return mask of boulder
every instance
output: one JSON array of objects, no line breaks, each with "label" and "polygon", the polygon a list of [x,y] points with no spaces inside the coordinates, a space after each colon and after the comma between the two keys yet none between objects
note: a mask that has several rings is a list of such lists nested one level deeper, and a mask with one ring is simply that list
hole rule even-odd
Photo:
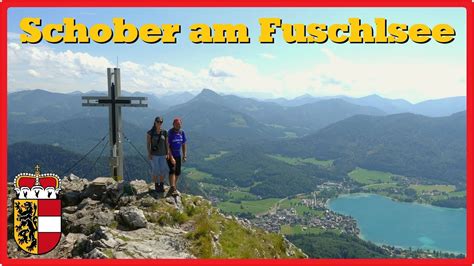
[{"label": "boulder", "polygon": [[75,177],[71,178],[67,177],[62,180],[61,181],[61,192],[64,193],[68,191],[82,191],[89,183],[87,179],[83,179],[78,177],[71,174],[71,175]]},{"label": "boulder", "polygon": [[68,207],[63,207],[62,210],[63,213],[71,214],[75,213],[78,209],[77,206],[66,206]]},{"label": "boulder", "polygon": [[114,217],[113,212],[107,209],[103,210],[97,208],[90,210],[82,210],[72,214],[63,213],[63,218],[64,223],[63,232],[66,233],[81,233],[87,235],[94,233],[100,226],[108,226],[112,225],[114,221]]},{"label": "boulder", "polygon": [[103,252],[96,248],[94,248],[94,249],[86,254],[85,255],[84,257],[87,258],[91,259],[104,258],[109,258],[108,256],[103,253]]},{"label": "boulder", "polygon": [[149,185],[143,180],[135,180],[130,182],[130,186],[134,194],[138,195],[148,193],[149,191]]},{"label": "boulder", "polygon": [[117,205],[120,206],[127,206],[131,204],[136,201],[136,196],[124,196],[120,197]]},{"label": "boulder", "polygon": [[66,176],[63,180],[71,181],[80,180],[81,178],[77,176],[72,173],[68,176]]},{"label": "boulder", "polygon": [[84,198],[77,206],[77,210],[88,209],[97,208],[97,207],[100,203],[100,201],[89,199],[91,198]]},{"label": "boulder", "polygon": [[95,248],[99,247],[100,248],[106,248],[115,249],[120,246],[124,244],[124,241],[118,238],[115,238],[110,231],[105,227],[101,226],[88,238],[93,241],[92,243],[92,247]]},{"label": "boulder", "polygon": [[62,193],[62,206],[64,207],[69,206],[73,206],[79,204],[82,200],[82,193],[79,191],[68,191],[64,193]]},{"label": "boulder", "polygon": [[140,206],[145,207],[145,208],[153,206],[157,202],[152,196],[148,195],[144,197],[140,200]]},{"label": "boulder", "polygon": [[102,199],[109,188],[117,184],[117,183],[113,178],[105,177],[98,177],[91,182],[84,191],[83,193],[83,197],[87,197],[92,199],[95,200],[102,200]]},{"label": "boulder", "polygon": [[128,228],[132,230],[146,227],[147,223],[147,221],[144,214],[142,210],[134,206],[128,206],[126,207],[121,207],[119,211],[119,215],[121,224]]},{"label": "boulder", "polygon": [[59,254],[63,254],[65,257],[70,258],[73,256],[73,251],[75,248],[76,244],[82,241],[87,237],[83,234],[77,233],[71,233],[66,236],[62,236],[62,237],[59,244],[58,245],[54,250],[55,252]]}]

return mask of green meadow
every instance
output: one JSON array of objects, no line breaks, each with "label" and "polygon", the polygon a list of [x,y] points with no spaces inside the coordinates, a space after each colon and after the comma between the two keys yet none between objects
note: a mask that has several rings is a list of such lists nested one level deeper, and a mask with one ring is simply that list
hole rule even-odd
[{"label": "green meadow", "polygon": [[456,188],[454,185],[410,185],[409,187],[417,191],[417,193],[429,192],[433,192],[436,191],[450,193],[450,192],[454,192]]},{"label": "green meadow", "polygon": [[333,160],[318,160],[314,158],[309,158],[291,157],[287,157],[277,154],[268,154],[266,155],[272,158],[286,163],[292,165],[297,166],[307,164],[311,164],[319,166],[325,168],[330,168],[333,164]]},{"label": "green meadow", "polygon": [[258,200],[258,197],[253,194],[249,193],[249,192],[237,190],[232,190],[234,191],[230,191],[226,194],[229,196],[231,202],[232,201],[245,201]]},{"label": "green meadow", "polygon": [[365,185],[373,184],[378,183],[389,183],[393,174],[386,172],[377,171],[373,170],[369,170],[357,167],[356,169],[352,171],[348,174],[350,178],[359,183]]},{"label": "green meadow", "polygon": [[247,212],[251,213],[255,215],[260,214],[266,212],[272,208],[280,199],[276,198],[270,198],[266,199],[249,201],[241,201],[241,203],[235,203],[227,201],[225,202],[219,202],[217,205],[218,208],[227,213],[243,213]]},{"label": "green meadow", "polygon": [[210,174],[205,172],[203,172],[195,168],[185,168],[183,171],[183,173],[189,178],[198,181],[202,181],[207,179],[211,179],[214,177]]},{"label": "green meadow", "polygon": [[219,153],[215,154],[210,154],[203,160],[207,161],[213,160],[219,158],[228,153],[230,152],[228,151],[219,151]]}]

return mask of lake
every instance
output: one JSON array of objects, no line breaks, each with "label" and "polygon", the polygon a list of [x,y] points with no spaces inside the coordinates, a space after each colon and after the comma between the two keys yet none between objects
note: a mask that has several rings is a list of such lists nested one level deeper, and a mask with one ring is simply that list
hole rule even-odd
[{"label": "lake", "polygon": [[410,247],[414,248],[433,249],[458,253],[466,253],[466,209],[456,209],[444,208],[415,203],[398,202],[383,196],[372,194],[349,194],[330,200],[328,205],[331,210],[345,215],[349,215],[355,218],[361,231],[360,237],[377,244],[386,244],[406,248]]}]

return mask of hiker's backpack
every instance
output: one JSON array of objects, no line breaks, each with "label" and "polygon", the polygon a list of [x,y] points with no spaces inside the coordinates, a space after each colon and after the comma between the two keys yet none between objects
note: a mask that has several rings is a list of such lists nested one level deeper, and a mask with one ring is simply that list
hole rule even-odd
[{"label": "hiker's backpack", "polygon": [[154,151],[158,151],[159,145],[162,138],[162,134],[163,136],[164,134],[165,140],[168,134],[169,133],[165,130],[161,129],[159,134],[158,132],[157,134],[156,130],[152,130],[151,135],[151,150]]}]

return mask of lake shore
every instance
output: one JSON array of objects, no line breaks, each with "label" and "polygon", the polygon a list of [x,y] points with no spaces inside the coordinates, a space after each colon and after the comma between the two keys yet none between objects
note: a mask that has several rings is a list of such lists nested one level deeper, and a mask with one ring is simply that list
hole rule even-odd
[{"label": "lake shore", "polygon": [[[461,217],[460,212],[464,213],[464,221],[465,223],[465,209],[461,208],[456,209],[439,207],[421,203],[413,202],[415,203],[403,202],[397,201],[389,197],[371,193],[354,193],[350,194],[342,194],[335,198],[328,199],[325,206],[332,211],[353,217],[357,222],[360,229],[359,238],[372,242],[380,246],[387,245],[407,249],[412,248],[416,249],[433,250],[456,254],[465,254],[465,252],[461,251],[459,246],[456,248],[439,246],[435,243],[445,244],[438,241],[431,240],[436,237],[436,229],[426,233],[430,236],[425,236],[406,241],[399,239],[399,235],[394,237],[397,241],[390,241],[390,233],[387,240],[381,232],[367,232],[375,229],[370,227],[371,223],[367,224],[366,217],[360,216],[365,214],[358,209],[358,213],[351,213],[351,206],[334,207],[334,202],[341,199],[348,201],[361,199],[365,202],[370,202],[371,198],[379,201],[384,198],[385,200],[383,205],[387,205],[387,201],[394,203],[400,213],[403,213],[403,208],[409,208],[411,216],[415,216],[416,212],[411,211],[412,209],[417,210],[422,213],[430,213],[449,212],[445,215],[456,214]],[[465,243],[466,227],[464,223],[463,232],[457,232],[459,236],[463,235]],[[361,208],[370,209],[370,206],[354,206],[354,208]],[[412,230],[412,234],[417,235],[421,234],[416,230]],[[382,230],[388,232],[386,228],[380,227],[375,230]],[[429,227],[429,220],[425,220],[424,225]],[[418,231],[423,231],[422,226],[414,224],[420,227]],[[406,219],[413,219],[409,214]],[[462,229],[450,228],[455,231]],[[377,209],[383,213],[383,208]],[[397,242],[404,243],[403,245],[397,244]],[[386,224],[390,224],[390,220],[388,220]],[[377,217],[370,217],[376,220]],[[426,240],[426,244],[421,242]],[[411,241],[411,244],[405,244]],[[413,236],[408,237],[413,239]],[[441,230],[440,232],[445,232]]]}]

